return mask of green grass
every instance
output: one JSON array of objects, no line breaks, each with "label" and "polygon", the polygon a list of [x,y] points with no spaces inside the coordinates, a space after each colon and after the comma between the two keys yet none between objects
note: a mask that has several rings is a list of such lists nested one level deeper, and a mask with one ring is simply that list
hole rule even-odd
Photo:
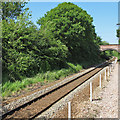
[{"label": "green grass", "polygon": [[23,89],[32,84],[40,82],[42,85],[45,84],[45,80],[47,82],[51,82],[65,77],[71,74],[76,73],[82,69],[82,66],[78,64],[67,63],[68,64],[68,68],[64,68],[60,70],[48,71],[45,73],[40,73],[38,74],[34,77],[30,78],[26,78],[21,81],[10,82],[10,81],[5,82],[2,86],[2,94],[3,98],[9,96],[10,96]]}]

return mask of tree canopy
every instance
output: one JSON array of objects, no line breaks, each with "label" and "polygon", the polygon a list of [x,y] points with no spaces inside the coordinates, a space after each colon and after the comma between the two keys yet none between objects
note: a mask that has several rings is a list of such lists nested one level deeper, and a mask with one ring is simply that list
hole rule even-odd
[{"label": "tree canopy", "polygon": [[[64,2],[64,3],[58,5],[56,8],[52,9],[46,13],[44,17],[40,18],[37,22],[41,27],[40,26],[40,31],[43,31],[43,28],[48,25],[50,27],[46,27],[46,31],[47,30],[50,32],[52,32],[53,36],[54,39],[59,40],[65,45],[68,47],[68,55],[69,55],[68,59],[76,59],[79,61],[82,59],[87,57],[88,59],[91,55],[92,58],[95,54],[95,57],[98,53],[99,55],[99,47],[94,43],[98,43],[99,41],[95,32],[95,28],[93,24],[92,25],[93,19],[87,12],[76,5],[72,3],[69,2],[69,3]],[[49,39],[51,39],[50,37]]]},{"label": "tree canopy", "polygon": [[25,12],[22,16],[22,13],[19,17],[18,16],[16,21],[12,19],[9,19],[9,22],[5,20],[2,21],[2,30],[3,28],[2,35],[2,45],[3,51],[2,49],[3,57],[3,72],[5,73],[9,73],[10,78],[15,78],[15,76],[18,76],[17,78],[19,78],[19,75],[18,74],[24,75],[23,74],[27,73],[28,68],[29,68],[29,72],[31,71],[30,68],[31,67],[33,67],[35,60],[33,54],[32,55],[35,45],[36,47],[37,41],[34,41],[34,36],[36,32],[36,28],[31,21],[27,20],[29,19],[28,16],[25,15]]},{"label": "tree canopy", "polygon": [[3,12],[2,16],[2,20],[9,18],[14,19],[16,19],[18,15],[19,16],[22,12],[23,14],[24,9],[22,9],[26,6],[24,5],[28,2],[4,2],[0,3],[2,4],[2,12]]},{"label": "tree canopy", "polygon": [[105,41],[101,41],[100,45],[109,45],[109,43]]},{"label": "tree canopy", "polygon": [[60,65],[60,64],[65,62],[65,58],[67,57],[67,47],[58,40],[57,41],[54,39],[48,39],[53,37],[51,33],[45,30],[45,32],[42,32],[38,31],[37,27],[29,20],[29,13],[24,12],[18,16],[16,20],[8,18],[7,22],[6,20],[3,20],[2,23],[2,30],[3,28],[2,35],[2,46],[3,60],[2,65],[3,63],[3,73],[8,76],[8,78],[13,80],[17,79],[21,79],[21,76],[25,76],[29,77],[36,74],[38,71],[41,72],[53,69],[54,67]]},{"label": "tree canopy", "polygon": [[120,44],[120,28],[118,29],[117,30],[117,35],[116,35],[119,39],[118,43]]}]

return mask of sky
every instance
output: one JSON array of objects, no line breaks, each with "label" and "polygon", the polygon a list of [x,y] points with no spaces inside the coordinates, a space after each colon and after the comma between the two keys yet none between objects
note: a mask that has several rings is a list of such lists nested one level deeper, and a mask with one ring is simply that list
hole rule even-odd
[{"label": "sky", "polygon": [[[86,10],[88,14],[92,16],[93,18],[93,24],[95,27],[95,28],[97,35],[101,37],[103,41],[106,41],[110,43],[111,44],[117,44],[118,42],[118,38],[116,36],[116,29],[119,27],[116,25],[118,22],[118,2],[72,2],[84,10]],[[58,6],[57,5],[61,3],[62,2],[27,2],[29,3],[25,6],[28,7],[29,7],[29,11],[32,11],[32,17],[31,19],[37,26],[36,21],[41,17],[43,17],[46,12],[49,11],[54,8]]]}]

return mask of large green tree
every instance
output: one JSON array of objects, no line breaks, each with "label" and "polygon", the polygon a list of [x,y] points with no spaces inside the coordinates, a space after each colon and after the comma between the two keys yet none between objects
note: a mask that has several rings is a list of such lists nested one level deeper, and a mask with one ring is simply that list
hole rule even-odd
[{"label": "large green tree", "polygon": [[61,67],[63,66],[66,61],[67,56],[68,52],[68,50],[67,46],[60,41],[60,39],[58,39],[54,38],[53,31],[52,33],[53,28],[51,26],[53,25],[52,21],[51,23],[47,24],[44,26],[42,28],[39,32],[38,36],[40,36],[39,43],[39,49],[41,52],[40,51],[41,55],[40,53],[41,58],[43,61],[44,63],[44,61],[48,62],[53,69],[56,67],[60,68]]},{"label": "large green tree", "polygon": [[23,14],[24,9],[22,9],[26,6],[24,5],[28,2],[3,2],[1,3],[2,11],[2,20],[6,20],[5,19],[7,20],[7,18],[16,19],[18,15],[19,16],[22,12]]},{"label": "large green tree", "polygon": [[[99,39],[96,39],[97,36],[95,32],[95,28],[93,24],[92,25],[93,19],[86,11],[85,11],[76,5],[75,5],[72,3],[65,3],[67,2],[60,4],[55,8],[47,12],[44,17],[40,18],[37,23],[41,26],[40,29],[40,31],[44,31],[45,26],[49,25],[49,26],[51,27],[46,27],[46,31],[47,30],[50,32],[52,32],[54,39],[59,40],[65,45],[68,47],[69,55],[68,59],[74,59],[79,61],[84,58],[84,59],[86,58],[87,59],[92,57],[94,59],[99,53],[99,48],[95,43]],[[52,24],[50,25],[48,24]]]}]

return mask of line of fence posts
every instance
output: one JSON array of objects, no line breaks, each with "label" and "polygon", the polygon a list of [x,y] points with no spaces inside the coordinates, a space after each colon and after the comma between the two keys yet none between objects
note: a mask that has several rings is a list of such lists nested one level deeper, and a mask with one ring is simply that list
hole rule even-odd
[{"label": "line of fence posts", "polygon": [[[117,62],[117,59],[114,60],[108,67],[108,68],[106,67],[105,71],[104,71],[105,73],[104,73],[104,79],[107,80],[107,77],[109,77],[112,71],[114,69]],[[92,81],[90,81],[90,102],[92,102]],[[99,77],[99,86],[100,88],[102,87],[102,73],[100,72],[100,77]],[[108,70],[107,70],[108,69]]]},{"label": "line of fence posts", "polygon": [[[116,60],[112,62],[112,64],[107,67],[106,68],[104,72],[105,72],[104,78],[106,81],[107,78],[105,77],[109,77],[113,69],[114,69],[117,62],[117,59],[114,59]],[[68,102],[68,120],[71,120],[71,102]],[[90,102],[92,102],[92,81],[90,81]],[[102,85],[102,74],[100,71],[99,82],[99,86],[101,89]]]}]

